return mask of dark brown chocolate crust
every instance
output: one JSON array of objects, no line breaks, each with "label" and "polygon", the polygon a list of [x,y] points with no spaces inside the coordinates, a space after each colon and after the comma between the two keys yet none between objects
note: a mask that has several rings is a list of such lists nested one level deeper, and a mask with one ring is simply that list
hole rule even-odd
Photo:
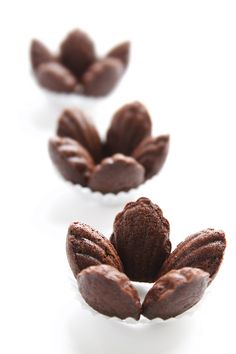
[{"label": "dark brown chocolate crust", "polygon": [[68,230],[66,246],[68,261],[75,277],[77,276],[77,274],[87,267],[94,265],[105,264],[111,265],[121,271],[123,270],[122,264],[118,255],[115,249],[108,239],[107,239],[100,233],[89,226],[85,224],[79,222],[75,222],[70,225]]},{"label": "dark brown chocolate crust", "polygon": [[138,102],[127,104],[118,110],[114,115],[112,120],[111,125],[107,133],[107,148],[110,154],[118,153],[122,153],[126,155],[131,155],[133,151],[138,145],[145,137],[150,136],[151,130],[151,120],[149,114],[146,109],[142,104]]},{"label": "dark brown chocolate crust", "polygon": [[76,108],[70,109],[69,108],[64,110],[59,119],[58,122],[57,132],[58,136],[71,138],[79,142],[83,147],[87,149],[92,156],[94,158],[95,162],[99,162],[101,158],[102,154],[102,143],[98,132],[96,128],[90,120],[86,116],[83,112]]},{"label": "dark brown chocolate crust", "polygon": [[110,317],[116,316],[121,319],[125,319],[131,317],[137,320],[139,319],[140,315],[141,306],[137,291],[132,285],[127,276],[111,266],[105,265],[99,265],[97,266],[92,266],[82,271],[78,276],[78,283],[80,292],[85,301],[94,309],[100,313]]},{"label": "dark brown chocolate crust", "polygon": [[[56,92],[62,92],[73,93],[87,96],[98,97],[107,95],[113,90],[122,76],[128,64],[129,59],[130,43],[124,42],[111,49],[107,55],[102,58],[98,58],[95,52],[95,47],[93,42],[87,34],[79,29],[75,29],[69,33],[63,41],[60,46],[59,54],[55,55],[50,52],[44,44],[37,40],[32,40],[30,48],[30,54],[31,64],[38,83],[43,87]],[[40,66],[49,63],[57,63],[60,67],[43,67],[37,72]],[[73,78],[73,85],[71,79],[71,78]]]},{"label": "dark brown chocolate crust", "polygon": [[107,57],[110,57],[118,59],[121,61],[124,67],[125,68],[126,68],[129,62],[130,52],[130,43],[131,42],[127,41],[117,45],[108,52]]},{"label": "dark brown chocolate crust", "polygon": [[94,62],[87,70],[82,77],[81,81],[84,87],[84,94],[88,96],[98,97],[100,96],[104,96],[111,92],[114,88],[123,75],[124,69],[122,62],[120,60],[113,58],[109,58],[107,57]]},{"label": "dark brown chocolate crust", "polygon": [[[157,138],[148,137],[143,139],[134,152],[134,156],[139,159],[141,163],[131,156],[125,155],[121,153],[110,154],[111,150],[119,145],[121,150],[132,151],[136,144],[145,136],[151,133],[151,123],[149,115],[143,105],[137,102],[123,106],[115,115],[107,135],[108,141],[102,142],[95,127],[85,114],[78,109],[74,108],[70,109],[65,109],[58,120],[57,135],[63,137],[69,137],[77,141],[90,153],[94,160],[96,165],[89,183],[91,190],[103,193],[114,193],[125,192],[137,187],[160,169],[164,159],[164,155],[168,145],[168,136],[161,136]],[[161,149],[165,144],[165,148]],[[132,123],[130,128],[129,123]]]},{"label": "dark brown chocolate crust", "polygon": [[61,45],[61,51],[60,58],[63,64],[78,78],[82,77],[81,76],[87,69],[95,60],[96,55],[95,54],[94,44],[88,36],[87,34],[80,30],[77,29],[71,32],[70,32]]},{"label": "dark brown chocolate crust", "polygon": [[30,50],[30,55],[31,63],[33,70],[36,70],[40,65],[44,63],[53,62],[57,61],[56,57],[48,50],[44,44],[37,40],[32,40]]},{"label": "dark brown chocolate crust", "polygon": [[178,270],[172,270],[160,278],[148,292],[144,300],[142,307],[142,314],[149,319],[153,319],[159,317],[165,320],[169,318],[178,316],[192,307],[201,299],[208,284],[209,278],[209,274],[199,269],[186,267]]},{"label": "dark brown chocolate crust", "polygon": [[125,273],[128,275],[131,280],[147,282],[151,282],[155,280],[160,269],[164,261],[169,255],[171,251],[171,243],[169,239],[169,223],[163,216],[161,209],[146,198],[141,198],[134,202],[129,203],[125,206],[124,210],[117,215],[114,222],[113,229],[114,235],[111,240],[119,255],[123,264]]},{"label": "dark brown chocolate crust", "polygon": [[64,178],[69,181],[76,184],[78,183],[82,185],[82,186],[86,186],[91,173],[94,168],[94,163],[92,158],[88,151],[83,148],[78,142],[69,138],[64,138],[57,137],[49,139],[49,153],[52,160],[57,169]]},{"label": "dark brown chocolate crust", "polygon": [[206,272],[210,273],[210,279],[213,280],[217,273],[221,264],[226,246],[226,241],[224,232],[220,230],[215,230],[210,228],[194,234],[188,237],[176,247],[176,248],[170,255],[164,263],[159,273],[159,277],[173,269],[177,269],[185,267],[192,267],[199,268]]},{"label": "dark brown chocolate crust", "polygon": [[139,164],[133,158],[125,156],[121,154],[116,154],[111,157],[106,158],[98,165],[95,168],[92,174],[88,184],[90,188],[94,191],[99,191],[102,193],[113,193],[115,194],[121,191],[127,191],[133,188],[135,188],[139,185],[144,182],[144,168]]},{"label": "dark brown chocolate crust", "polygon": [[169,135],[164,135],[153,138],[154,137],[148,137],[142,141],[134,151],[132,155],[145,169],[145,179],[148,179],[159,173],[166,159],[168,153],[169,147]]},{"label": "dark brown chocolate crust", "polygon": [[76,79],[69,70],[68,70],[62,65],[56,62],[49,62],[41,64],[37,69],[36,72],[36,76],[38,81],[40,85],[49,90],[57,92],[73,92],[76,88],[77,83]]},{"label": "dark brown chocolate crust", "polygon": [[[79,289],[85,301],[94,309],[107,316],[116,316],[121,319],[132,317],[138,320],[141,314],[151,320],[158,317],[164,320],[180,315],[196,304],[202,297],[207,287],[215,277],[222,261],[226,243],[224,232],[211,229],[204,230],[188,237],[171,253],[171,244],[169,238],[169,223],[163,216],[161,209],[148,199],[143,197],[134,202],[128,203],[123,210],[116,216],[110,241],[89,226],[79,222],[74,223],[70,225],[67,237],[67,252],[68,260],[74,276],[78,279]],[[132,287],[131,280],[149,282],[156,281],[145,297],[142,307],[136,290]]]}]

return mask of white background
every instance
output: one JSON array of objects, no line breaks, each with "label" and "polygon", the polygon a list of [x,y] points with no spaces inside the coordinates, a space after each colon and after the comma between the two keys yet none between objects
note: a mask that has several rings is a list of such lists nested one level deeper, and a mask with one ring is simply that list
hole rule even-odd
[{"label": "white background", "polygon": [[[222,0],[176,1],[29,1],[2,1],[0,11],[0,65],[1,175],[0,290],[1,353],[33,353],[56,354],[113,353],[118,346],[121,353],[143,353],[147,347],[147,352],[162,353],[235,353],[235,254],[236,250],[235,233],[236,222],[235,211],[236,187],[235,159],[236,147],[235,130],[236,108],[236,10],[235,1]],[[178,338],[170,333],[165,341],[172,343],[171,350],[159,351],[154,329],[128,329],[89,319],[89,312],[77,306],[69,279],[70,273],[67,263],[64,246],[67,227],[71,221],[80,220],[97,228],[106,235],[110,235],[114,216],[123,206],[115,208],[96,205],[86,201],[72,191],[57,177],[48,158],[47,139],[54,133],[56,116],[49,109],[45,98],[31,77],[28,54],[30,40],[35,37],[42,40],[54,50],[67,32],[76,27],[86,30],[96,41],[99,54],[105,53],[112,45],[129,38],[133,43],[131,63],[127,74],[117,89],[109,98],[102,100],[94,110],[94,119],[102,133],[107,127],[113,112],[123,104],[133,100],[140,100],[146,104],[152,116],[155,133],[169,133],[171,137],[171,146],[168,160],[162,172],[151,185],[144,189],[143,194],[159,204],[171,225],[171,239],[174,245],[191,233],[207,227],[221,228],[227,233],[228,247],[223,266],[197,316],[186,332],[178,333]],[[181,340],[186,342],[186,350]]]}]

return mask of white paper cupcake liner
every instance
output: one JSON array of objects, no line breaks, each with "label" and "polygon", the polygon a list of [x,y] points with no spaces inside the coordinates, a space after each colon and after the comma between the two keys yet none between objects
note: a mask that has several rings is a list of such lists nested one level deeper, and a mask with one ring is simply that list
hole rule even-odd
[{"label": "white paper cupcake liner", "polygon": [[[146,353],[173,354],[181,354],[186,353],[199,354],[199,343],[202,314],[200,308],[205,302],[206,296],[209,291],[207,290],[200,302],[184,313],[174,318],[163,320],[159,318],[153,320],[149,320],[143,316],[137,321],[131,318],[123,320],[116,317],[109,317],[101,314],[94,310],[85,302],[80,294],[76,280],[71,276],[71,297],[70,301],[67,305],[68,317],[67,328],[75,353],[88,354],[94,353],[99,354],[142,354]],[[142,283],[135,283],[135,286],[139,293],[141,301],[152,284]]]},{"label": "white paper cupcake liner", "polygon": [[116,206],[121,205],[127,202],[131,201],[140,196],[142,196],[142,192],[144,188],[148,183],[148,181],[140,185],[136,188],[130,189],[130,190],[126,192],[122,191],[116,194],[112,193],[101,194],[103,193],[97,191],[95,192],[90,189],[91,188],[80,186],[82,185],[77,184],[73,184],[67,181],[65,181],[68,187],[68,188],[72,189],[73,193],[77,193],[79,198],[80,197],[84,198],[88,201],[90,201],[98,204],[102,204],[108,206]]},{"label": "white paper cupcake liner", "polygon": [[91,311],[85,310],[76,299],[72,299],[67,308],[68,314],[68,320],[66,324],[66,328],[70,339],[70,343],[73,347],[73,353],[88,354],[94,353],[99,354],[142,354],[146,353],[155,354],[181,354],[186,353],[199,354],[200,322],[199,316],[186,316],[179,319],[163,321],[163,322],[150,321],[149,325],[144,325],[140,323],[128,324],[124,321],[120,320],[109,319],[105,316],[91,314]]},{"label": "white paper cupcake liner", "polygon": [[96,98],[83,96],[78,94],[70,93],[58,93],[42,88],[41,87],[41,91],[45,97],[47,103],[48,109],[50,112],[52,116],[58,117],[62,112],[65,108],[71,108],[75,107],[80,109],[91,116],[91,120],[92,119],[93,113],[97,104],[101,98]]},{"label": "white paper cupcake liner", "polygon": [[108,206],[120,206],[126,203],[134,200],[146,194],[143,192],[149,183],[154,180],[155,176],[151,179],[147,180],[136,188],[131,189],[126,192],[122,191],[116,194],[112,193],[108,193],[104,194],[98,191],[93,191],[88,187],[84,187],[79,184],[74,184],[71,182],[64,179],[56,168],[54,165],[54,171],[58,177],[72,193],[78,194],[78,199],[80,198],[85,200],[89,203],[93,203]]}]

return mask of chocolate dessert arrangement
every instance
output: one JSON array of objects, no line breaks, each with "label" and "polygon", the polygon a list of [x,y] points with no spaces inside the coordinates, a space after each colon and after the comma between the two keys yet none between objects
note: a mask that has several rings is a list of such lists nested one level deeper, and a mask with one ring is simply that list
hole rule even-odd
[{"label": "chocolate dessert arrangement", "polygon": [[32,68],[36,79],[41,87],[57,92],[71,93],[75,93],[87,96],[92,96],[96,97],[108,95],[114,88],[123,75],[127,67],[129,60],[130,46],[130,42],[124,42],[119,44],[110,50],[105,56],[101,58],[97,56],[94,43],[86,33],[78,29],[69,33],[60,45],[59,54],[52,53],[44,44],[37,40],[32,41],[30,50],[31,62]]},{"label": "chocolate dessert arrangement", "polygon": [[169,136],[163,135],[156,137],[152,137],[152,123],[148,112],[144,106],[139,101],[122,106],[114,115],[106,135],[105,141],[102,141],[96,128],[83,112],[78,109],[66,109],[59,118],[57,130],[57,136],[49,140],[49,153],[53,163],[63,178],[74,184],[78,184],[89,188],[93,191],[98,191],[104,194],[109,193],[117,194],[122,191],[128,191],[133,188],[137,187],[158,173],[161,169],[167,157],[169,144]]},{"label": "chocolate dessert arrangement", "polygon": [[[138,320],[141,314],[149,319],[160,318],[165,320],[180,315],[199,302],[208,286],[215,277],[221,265],[226,245],[225,232],[212,229],[206,229],[188,237],[171,252],[171,243],[169,239],[169,222],[163,215],[162,210],[148,199],[143,197],[134,202],[128,203],[123,210],[116,216],[113,227],[113,232],[109,240],[100,233],[89,226],[79,222],[72,223],[69,227],[67,238],[67,256],[72,271],[78,282],[79,290],[84,300],[95,310],[104,315],[111,317],[115,316],[121,319],[131,317]],[[142,304],[137,291],[131,281],[155,283],[146,295]]]}]

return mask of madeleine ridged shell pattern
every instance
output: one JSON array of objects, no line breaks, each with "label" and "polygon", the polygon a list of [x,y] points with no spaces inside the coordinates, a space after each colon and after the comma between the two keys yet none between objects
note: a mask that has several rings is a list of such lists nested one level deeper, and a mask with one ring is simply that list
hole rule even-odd
[{"label": "madeleine ridged shell pattern", "polygon": [[210,279],[213,280],[218,271],[222,261],[226,245],[226,241],[224,232],[220,230],[216,230],[209,228],[189,236],[175,248],[163,265],[160,271],[159,276],[164,274],[173,269],[177,269],[185,267],[192,267],[199,268],[210,274]]},{"label": "madeleine ridged shell pattern", "polygon": [[92,156],[96,162],[100,161],[102,153],[102,143],[98,132],[96,128],[89,118],[80,110],[77,108],[66,108],[62,113],[58,121],[57,132],[58,136],[64,137],[68,137],[77,141],[86,149],[87,149]]},{"label": "madeleine ridged shell pattern", "polygon": [[66,245],[67,251],[67,255],[69,263],[75,277],[80,271],[89,266],[103,264],[107,264],[112,266],[122,271],[123,268],[119,257],[116,251],[113,246],[108,239],[107,239],[100,233],[89,226],[85,224],[79,222],[75,222],[70,225],[68,232]]}]

